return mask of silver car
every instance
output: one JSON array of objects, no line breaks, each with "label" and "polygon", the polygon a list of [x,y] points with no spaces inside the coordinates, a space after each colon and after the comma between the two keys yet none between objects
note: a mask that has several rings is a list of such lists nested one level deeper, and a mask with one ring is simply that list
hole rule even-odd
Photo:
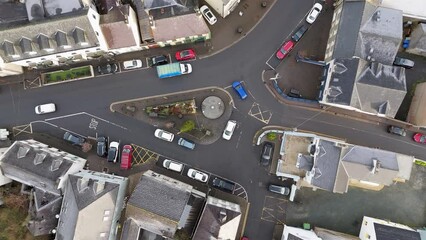
[{"label": "silver car", "polygon": [[155,136],[156,137],[165,141],[172,142],[174,138],[174,134],[161,129],[156,129],[154,134]]}]

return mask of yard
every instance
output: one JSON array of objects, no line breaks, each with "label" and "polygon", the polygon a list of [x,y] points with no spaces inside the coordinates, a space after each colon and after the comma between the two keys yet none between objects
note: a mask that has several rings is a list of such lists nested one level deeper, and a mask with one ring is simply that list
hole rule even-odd
[{"label": "yard", "polygon": [[10,186],[4,186],[0,187],[0,194],[1,198],[4,202],[4,206],[0,206],[0,240],[18,239],[27,240],[35,239],[36,240],[48,240],[53,238],[51,236],[33,237],[28,230],[26,226],[26,222],[28,207],[28,195],[20,195],[20,184],[13,184]]}]

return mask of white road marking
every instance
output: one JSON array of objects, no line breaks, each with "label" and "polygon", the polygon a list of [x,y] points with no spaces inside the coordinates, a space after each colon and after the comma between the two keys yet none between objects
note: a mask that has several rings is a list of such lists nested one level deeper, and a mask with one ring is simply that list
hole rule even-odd
[{"label": "white road marking", "polygon": [[127,128],[115,123],[109,121],[99,117],[92,114],[91,114],[84,112],[80,112],[78,113],[70,114],[62,116],[46,119],[44,120],[46,121],[50,121],[60,119],[76,116],[81,115],[87,115],[97,119],[115,126],[121,128],[125,130],[129,130]]}]

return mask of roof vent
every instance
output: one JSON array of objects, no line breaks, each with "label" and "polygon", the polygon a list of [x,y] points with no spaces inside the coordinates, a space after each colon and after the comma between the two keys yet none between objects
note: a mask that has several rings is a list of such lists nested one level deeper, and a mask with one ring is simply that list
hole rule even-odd
[{"label": "roof vent", "polygon": [[79,193],[83,192],[87,187],[88,189],[89,179],[87,178],[80,178],[79,180],[78,178],[77,185],[77,189]]},{"label": "roof vent", "polygon": [[373,19],[378,22],[380,22],[380,17],[381,13],[379,9],[374,15]]},{"label": "roof vent", "polygon": [[30,149],[29,147],[20,146],[17,153],[17,157],[18,159],[23,158],[26,156]]},{"label": "roof vent", "polygon": [[96,181],[93,186],[93,190],[96,195],[103,191],[105,187],[105,181]]},{"label": "roof vent", "polygon": [[38,165],[42,163],[44,160],[46,156],[46,154],[42,153],[36,153],[36,156],[34,158],[34,165]]},{"label": "roof vent", "polygon": [[373,166],[371,172],[372,174],[376,174],[379,170],[381,166],[381,164],[379,160],[377,159],[373,159]]},{"label": "roof vent", "polygon": [[63,161],[60,159],[54,159],[52,162],[52,163],[50,167],[50,171],[54,171],[58,170],[61,165]]},{"label": "roof vent", "polygon": [[222,224],[226,222],[227,218],[226,210],[222,209],[221,210],[219,213],[219,220],[221,224],[222,222]]}]

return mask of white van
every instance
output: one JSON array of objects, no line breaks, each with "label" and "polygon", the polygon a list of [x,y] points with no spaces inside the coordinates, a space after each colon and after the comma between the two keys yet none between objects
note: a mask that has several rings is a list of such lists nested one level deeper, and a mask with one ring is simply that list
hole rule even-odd
[{"label": "white van", "polygon": [[181,173],[183,169],[183,164],[181,163],[176,162],[168,159],[165,159],[163,162],[163,167],[170,170]]}]

